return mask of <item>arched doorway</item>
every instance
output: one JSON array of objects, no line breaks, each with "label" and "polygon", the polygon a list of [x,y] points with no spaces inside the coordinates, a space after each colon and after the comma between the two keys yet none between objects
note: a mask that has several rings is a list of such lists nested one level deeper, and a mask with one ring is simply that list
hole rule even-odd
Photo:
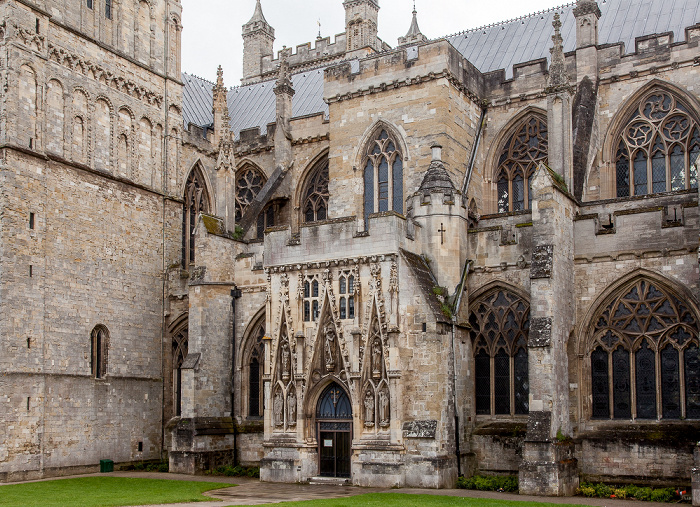
[{"label": "arched doorway", "polygon": [[334,477],[350,477],[351,440],[352,420],[352,410],[350,401],[346,391],[337,382],[333,382],[324,389],[319,399],[316,410],[316,419],[319,450],[319,476]]}]

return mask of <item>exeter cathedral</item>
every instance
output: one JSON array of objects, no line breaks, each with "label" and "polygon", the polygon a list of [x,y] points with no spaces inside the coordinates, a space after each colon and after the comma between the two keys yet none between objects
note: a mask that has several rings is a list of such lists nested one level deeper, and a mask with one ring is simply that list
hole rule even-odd
[{"label": "exeter cathedral", "polygon": [[345,12],[345,33],[273,51],[276,31],[264,18],[265,0],[249,3],[251,18],[243,27],[243,83],[229,89],[220,68],[215,84],[181,70],[181,0],[3,0],[0,11],[0,482],[95,471],[102,458],[123,465],[145,460],[168,460],[172,472],[198,473],[225,464],[257,465],[265,482],[302,482],[322,480],[366,486],[453,488],[458,475],[518,474],[521,492],[560,496],[573,493],[581,480],[677,485],[699,480],[700,442],[700,307],[698,177],[700,154],[700,5],[697,0],[586,0],[452,35],[421,33],[418,13],[397,43],[378,38],[380,0],[335,0]]}]

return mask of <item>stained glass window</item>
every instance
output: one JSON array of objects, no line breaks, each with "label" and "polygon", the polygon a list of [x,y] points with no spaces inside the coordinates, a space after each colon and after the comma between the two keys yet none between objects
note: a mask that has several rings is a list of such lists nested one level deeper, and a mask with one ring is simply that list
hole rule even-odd
[{"label": "stained glass window", "polygon": [[254,328],[249,339],[247,354],[248,374],[248,416],[254,418],[262,417],[262,410],[263,406],[262,399],[262,380],[264,356],[264,346],[263,339],[265,331],[263,316]]},{"label": "stained glass window", "polygon": [[635,110],[629,117],[620,135],[616,157],[616,180],[617,196],[642,195],[652,192],[663,192],[697,187],[697,157],[692,156],[700,137],[700,128],[689,113],[689,108],[673,95],[665,90],[657,89],[646,95]]},{"label": "stained glass window", "polygon": [[302,205],[303,215],[303,221],[307,223],[326,219],[328,215],[328,205],[329,195],[328,188],[329,176],[327,159],[315,169],[310,176],[303,194],[303,201]]},{"label": "stained glass window", "polygon": [[[592,418],[678,419],[682,417],[699,419],[700,383],[697,379],[698,324],[695,316],[686,302],[654,282],[643,279],[639,279],[622,288],[595,316],[593,348],[590,356],[591,366]],[[660,389],[661,405],[656,404]],[[681,381],[684,377],[686,384],[683,390]]]},{"label": "stained glass window", "polygon": [[519,123],[514,134],[509,137],[500,153],[497,172],[497,201],[499,213],[522,210],[530,207],[532,199],[530,184],[531,177],[540,163],[547,163],[547,126],[544,118],[534,115],[530,115]]},{"label": "stained glass window", "polygon": [[471,332],[474,354],[476,413],[485,415],[498,414],[527,414],[529,410],[529,392],[527,348],[527,339],[529,328],[529,304],[517,295],[505,289],[497,289],[489,292],[474,302],[472,312],[470,316]]},{"label": "stained glass window", "polygon": [[183,267],[187,268],[191,264],[195,262],[195,230],[197,225],[197,221],[200,213],[210,213],[210,202],[203,175],[199,167],[195,167],[191,172],[186,183],[183,210],[182,241],[182,251]]},{"label": "stained glass window", "polygon": [[252,167],[247,166],[237,171],[236,178],[236,186],[235,213],[236,221],[240,220],[245,210],[253,201],[264,185],[265,179],[261,173]]},{"label": "stained glass window", "polygon": [[364,169],[364,209],[365,227],[369,227],[368,220],[370,214],[392,210],[400,213],[404,213],[403,192],[403,159],[395,141],[386,130],[381,130],[378,136],[370,144],[367,150],[367,159]]}]

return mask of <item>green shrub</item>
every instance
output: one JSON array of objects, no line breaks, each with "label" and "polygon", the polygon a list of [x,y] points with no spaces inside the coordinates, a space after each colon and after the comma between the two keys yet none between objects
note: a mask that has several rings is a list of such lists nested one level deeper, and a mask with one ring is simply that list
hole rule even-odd
[{"label": "green shrub", "polygon": [[207,472],[207,474],[214,475],[221,475],[233,477],[246,477],[259,478],[260,476],[259,467],[243,467],[239,465],[234,466],[227,465],[219,467]]},{"label": "green shrub", "polygon": [[518,492],[518,480],[517,476],[481,476],[477,475],[469,478],[460,477],[457,482],[457,488],[487,491]]},{"label": "green shrub", "polygon": [[674,489],[670,488],[661,488],[659,489],[654,489],[651,493],[651,501],[656,502],[670,502],[674,497],[674,493],[675,493]]},{"label": "green shrub", "polygon": [[641,501],[670,502],[675,500],[678,495],[674,488],[663,488],[639,487],[635,485],[617,486],[610,486],[600,483],[594,484],[583,481],[579,485],[578,493],[586,497],[617,498],[622,499],[633,498]]},{"label": "green shrub", "polygon": [[589,485],[583,485],[583,484],[578,488],[579,494],[580,494],[586,497],[596,497],[597,495],[595,488]]}]

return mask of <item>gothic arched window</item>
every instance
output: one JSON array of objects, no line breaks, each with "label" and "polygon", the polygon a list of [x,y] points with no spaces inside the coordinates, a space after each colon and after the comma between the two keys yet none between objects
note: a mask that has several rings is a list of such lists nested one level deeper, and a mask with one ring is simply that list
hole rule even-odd
[{"label": "gothic arched window", "polygon": [[247,395],[248,417],[253,418],[259,418],[263,416],[263,387],[262,380],[264,361],[264,346],[263,339],[265,332],[265,319],[264,315],[255,326],[249,338],[246,353],[244,357],[244,368],[247,369]]},{"label": "gothic arched window", "polygon": [[479,298],[474,304],[469,321],[472,327],[471,334],[475,363],[475,391],[476,413],[486,415],[503,415],[525,414],[529,413],[529,404],[528,357],[527,344],[529,329],[529,303],[506,289],[498,288]]},{"label": "gothic arched window", "polygon": [[109,334],[107,328],[101,325],[97,325],[91,332],[91,372],[93,377],[97,379],[101,379],[105,377],[107,369],[107,365],[109,342]]},{"label": "gothic arched window", "polygon": [[246,209],[253,201],[265,184],[265,177],[258,171],[251,167],[245,167],[236,173],[236,186],[235,215],[236,221],[239,221]]},{"label": "gothic arched window", "polygon": [[698,353],[698,323],[688,304],[652,281],[640,279],[622,288],[610,303],[603,306],[594,319],[590,352],[591,369],[592,417],[602,419],[658,419],[700,418],[700,357]]},{"label": "gothic arched window", "polygon": [[398,149],[396,141],[385,130],[381,130],[378,135],[369,145],[366,155],[366,161],[364,171],[364,209],[365,227],[368,227],[368,219],[370,214],[392,210],[403,214],[403,164],[402,155]]},{"label": "gothic arched window", "polygon": [[328,165],[328,161],[324,160],[312,173],[308,179],[306,186],[303,192],[303,200],[301,204],[301,208],[303,216],[303,222],[308,223],[327,219],[328,215],[328,202],[329,198],[328,185],[329,180]]},{"label": "gothic arched window", "polygon": [[195,229],[197,224],[197,220],[200,213],[209,213],[210,207],[210,202],[203,175],[200,169],[196,167],[191,172],[187,180],[185,191],[183,209],[182,244],[182,252],[183,266],[186,268],[195,261]]},{"label": "gothic arched window", "polygon": [[188,353],[188,328],[186,324],[184,327],[173,336],[172,343],[173,388],[173,395],[174,411],[175,415],[181,415],[182,400],[181,399],[182,394],[181,389],[181,367]]},{"label": "gothic arched window", "polygon": [[518,123],[513,134],[507,139],[500,152],[497,170],[497,201],[499,213],[529,209],[531,205],[532,196],[531,189],[531,178],[540,163],[547,163],[548,150],[547,127],[546,120],[538,115],[530,115]]},{"label": "gothic arched window", "polygon": [[616,141],[615,165],[617,197],[621,197],[694,188],[698,187],[698,169],[700,154],[700,128],[691,116],[689,108],[669,92],[659,89],[646,95],[630,115]]}]

